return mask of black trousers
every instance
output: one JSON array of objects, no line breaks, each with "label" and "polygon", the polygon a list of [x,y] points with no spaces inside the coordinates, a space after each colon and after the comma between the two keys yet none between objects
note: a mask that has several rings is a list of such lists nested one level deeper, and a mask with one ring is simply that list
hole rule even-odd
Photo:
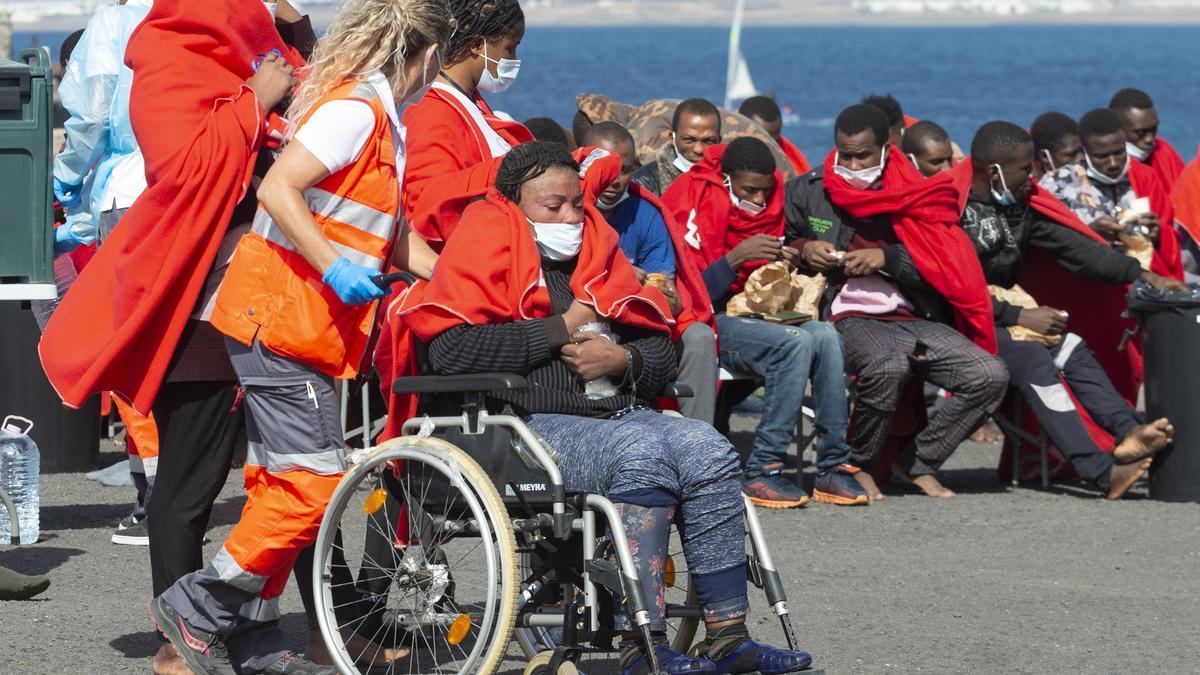
[{"label": "black trousers", "polygon": [[160,440],[160,453],[158,471],[147,509],[154,597],[160,595],[180,578],[203,567],[202,545],[214,502],[226,482],[234,453],[236,441],[243,424],[241,409],[233,411],[237,393],[235,383],[222,381],[164,383],[152,408]]},{"label": "black trousers", "polygon": [[[1105,490],[1109,488],[1109,474],[1114,463],[1112,454],[1102,451],[1091,438],[1071,397],[1071,393],[1098,425],[1120,440],[1144,420],[1119,394],[1087,345],[1076,335],[1066,333],[1058,346],[1050,348],[1038,343],[1013,340],[1006,328],[996,327],[1000,355],[1008,368],[1011,386],[1018,389],[1036,416],[1047,435],[1080,476]],[[1060,374],[1070,387],[1070,394],[1060,381]]]}]

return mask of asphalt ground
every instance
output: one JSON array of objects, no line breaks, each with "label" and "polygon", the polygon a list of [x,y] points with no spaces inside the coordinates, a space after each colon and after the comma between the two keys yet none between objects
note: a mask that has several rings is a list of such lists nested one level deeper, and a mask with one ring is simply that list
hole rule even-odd
[{"label": "asphalt ground", "polygon": [[[800,641],[827,673],[1097,672],[1186,673],[1200,671],[1200,505],[1155,502],[1140,485],[1126,501],[1112,504],[1077,486],[1055,486],[1046,491],[999,482],[995,469],[1000,446],[966,444],[946,464],[943,481],[960,495],[944,502],[893,487],[885,501],[864,508],[813,505],[801,510],[760,512],[783,576]],[[145,612],[150,592],[147,549],[109,543],[115,524],[128,513],[133,488],[105,488],[77,473],[43,476],[42,541],[32,546],[0,548],[0,564],[25,573],[50,573],[51,589],[33,601],[0,603],[0,673],[146,673],[159,643]],[[239,470],[233,472],[216,505],[206,557],[211,557],[238,516],[242,502]],[[306,624],[297,594],[291,586],[283,600],[284,626],[296,649],[304,648]],[[781,642],[781,630],[760,603],[752,620],[753,633],[762,640]],[[735,417],[735,440],[744,448],[752,420]],[[506,672],[521,673],[515,647]],[[102,458],[108,464],[122,456],[112,447]],[[811,486],[811,468],[803,476]]]}]

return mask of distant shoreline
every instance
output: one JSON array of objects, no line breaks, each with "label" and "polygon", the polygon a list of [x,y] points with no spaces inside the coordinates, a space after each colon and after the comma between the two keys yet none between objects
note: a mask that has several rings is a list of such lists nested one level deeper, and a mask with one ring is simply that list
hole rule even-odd
[{"label": "distant shoreline", "polygon": [[[1089,14],[1035,14],[1012,16],[975,14],[935,15],[898,13],[878,14],[862,14],[846,9],[810,8],[803,10],[748,11],[745,18],[746,27],[881,27],[940,28],[959,27],[1108,26],[1173,27],[1200,25],[1200,11],[1177,11]],[[663,11],[661,7],[652,12],[639,9],[635,3],[624,3],[586,13],[577,8],[539,8],[528,10],[528,26],[543,28],[550,27],[712,27],[728,25],[729,17],[725,12],[688,7],[686,12]],[[22,32],[53,31],[62,32],[77,29],[86,22],[86,15],[51,17],[35,22],[14,24],[14,30]],[[323,27],[331,21],[335,11],[332,6],[316,6],[310,11],[315,25]]]}]

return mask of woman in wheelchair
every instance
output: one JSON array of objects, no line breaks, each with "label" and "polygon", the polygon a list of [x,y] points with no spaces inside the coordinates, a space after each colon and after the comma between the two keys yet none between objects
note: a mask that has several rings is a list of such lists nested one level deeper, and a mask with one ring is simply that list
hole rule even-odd
[{"label": "woman in wheelchair", "polygon": [[[428,347],[427,367],[441,375],[515,371],[528,379],[529,389],[490,394],[489,409],[511,408],[558,453],[564,484],[573,491],[605,495],[619,508],[652,617],[660,665],[667,673],[783,673],[805,669],[812,661],[807,653],[766,646],[751,639],[745,624],[748,603],[739,461],[730,443],[706,423],[662,415],[649,408],[656,395],[676,377],[677,354],[668,336],[671,313],[660,291],[642,287],[618,245],[617,236],[594,207],[595,198],[619,172],[619,159],[603,150],[593,150],[583,162],[585,178],[581,187],[580,166],[560,144],[530,143],[515,147],[501,163],[494,185],[485,198],[470,205],[439,260],[432,282],[416,286],[399,308],[409,326]],[[679,654],[665,646],[664,569],[671,523],[678,520],[690,577],[702,607],[708,635],[699,658]],[[617,617],[623,632],[620,660],[624,673],[647,673],[648,659],[625,617]],[[607,389],[593,383],[607,379]]]}]

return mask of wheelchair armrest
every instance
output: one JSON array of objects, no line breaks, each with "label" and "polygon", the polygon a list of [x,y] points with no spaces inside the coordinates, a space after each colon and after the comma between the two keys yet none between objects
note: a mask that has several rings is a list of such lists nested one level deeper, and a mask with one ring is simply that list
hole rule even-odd
[{"label": "wheelchair armrest", "polygon": [[666,398],[678,399],[693,398],[695,395],[694,390],[686,383],[677,381],[664,387],[659,396]]},{"label": "wheelchair armrest", "polygon": [[439,394],[462,393],[480,393],[501,390],[514,390],[528,388],[528,381],[522,376],[510,373],[486,373],[478,374],[443,376],[429,375],[397,378],[393,383],[393,392],[399,394]]}]

